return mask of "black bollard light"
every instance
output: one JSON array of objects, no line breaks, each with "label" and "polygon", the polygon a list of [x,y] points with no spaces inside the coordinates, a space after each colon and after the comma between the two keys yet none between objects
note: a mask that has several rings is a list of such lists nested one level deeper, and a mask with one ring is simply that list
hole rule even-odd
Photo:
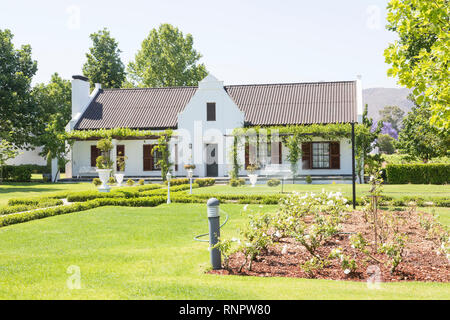
[{"label": "black bollard light", "polygon": [[219,248],[212,248],[219,242],[220,232],[220,223],[219,204],[219,200],[215,198],[210,198],[207,203],[207,213],[209,225],[209,232],[210,254],[210,258],[212,267],[214,270],[221,269],[221,254]]}]

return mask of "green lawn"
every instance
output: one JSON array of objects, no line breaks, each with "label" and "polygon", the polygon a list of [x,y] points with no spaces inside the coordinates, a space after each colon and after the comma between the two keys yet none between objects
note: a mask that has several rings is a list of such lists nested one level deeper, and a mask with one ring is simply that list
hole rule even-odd
[{"label": "green lawn", "polygon": [[8,199],[18,197],[25,197],[42,196],[60,191],[77,191],[94,190],[95,186],[91,183],[52,183],[32,182],[30,183],[4,183],[0,184],[0,206],[7,204]]},{"label": "green lawn", "polygon": [[[172,204],[150,208],[104,207],[82,212],[52,217],[0,228],[0,299],[7,299],[301,299],[450,299],[450,284],[428,283],[381,283],[381,289],[368,289],[365,283],[338,281],[208,275],[204,273],[209,264],[208,244],[192,241],[195,235],[207,231],[206,209],[203,204]],[[241,211],[244,205],[226,204],[221,208],[230,215],[230,220],[223,230],[224,237],[236,235],[238,228],[245,221]],[[66,272],[70,265],[79,266],[81,273],[81,290],[68,290],[66,283],[69,276]],[[250,205],[249,209],[274,210],[276,206],[264,206]]]},{"label": "green lawn", "polygon": [[[404,196],[433,197],[450,197],[450,185],[418,185],[407,184],[403,185],[384,185],[383,187],[384,193],[393,197],[394,198],[400,198]],[[263,184],[258,184],[254,187],[248,185],[237,187],[233,187],[226,185],[216,185],[211,187],[194,189],[192,193],[210,193],[233,194],[253,194],[276,193],[281,193],[281,185],[273,188]],[[320,192],[323,188],[327,191],[339,191],[351,199],[352,191],[352,184],[346,184],[287,184],[283,187],[285,192],[295,191],[304,192]],[[370,184],[365,184],[361,185],[356,184],[357,198],[369,192]]]}]

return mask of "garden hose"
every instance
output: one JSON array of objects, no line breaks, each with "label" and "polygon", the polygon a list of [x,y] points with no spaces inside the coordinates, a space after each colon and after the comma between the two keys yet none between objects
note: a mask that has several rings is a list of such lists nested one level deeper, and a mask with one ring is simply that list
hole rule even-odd
[{"label": "garden hose", "polygon": [[[197,238],[203,237],[209,235],[209,233],[206,233],[198,235],[193,238],[195,241],[204,242],[209,242],[209,240],[205,240],[199,239]],[[229,217],[228,213],[227,213],[221,209],[219,209],[221,213],[222,212],[225,213],[226,217],[225,221],[220,225],[219,229],[221,229],[227,222],[229,218]]]}]

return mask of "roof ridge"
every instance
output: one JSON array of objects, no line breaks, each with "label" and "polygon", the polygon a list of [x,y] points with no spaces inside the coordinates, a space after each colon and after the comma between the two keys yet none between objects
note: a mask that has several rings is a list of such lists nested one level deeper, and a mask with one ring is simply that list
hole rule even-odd
[{"label": "roof ridge", "polygon": [[[289,85],[296,85],[319,84],[342,83],[352,83],[357,81],[355,80],[340,80],[338,81],[324,81],[302,82],[298,82],[274,83],[252,84],[239,84],[225,85],[224,88],[231,87],[255,86],[266,86]],[[159,89],[176,89],[189,88],[193,89],[194,88],[198,88],[198,86],[171,86],[169,87],[145,87],[123,88],[103,88],[102,90],[106,91],[127,90],[138,90]]]},{"label": "roof ridge", "polygon": [[169,87],[144,87],[126,88],[104,88],[101,90],[106,91],[110,91],[127,90],[139,90],[158,89],[174,89],[189,88],[193,89],[194,88],[198,88],[198,86],[173,86]]},{"label": "roof ridge", "polygon": [[266,86],[285,85],[293,85],[312,84],[321,84],[340,83],[353,83],[357,81],[355,80],[341,80],[339,81],[324,81],[306,82],[302,82],[282,83],[275,83],[255,84],[251,84],[231,85],[227,85],[223,87],[230,87],[249,86]]}]

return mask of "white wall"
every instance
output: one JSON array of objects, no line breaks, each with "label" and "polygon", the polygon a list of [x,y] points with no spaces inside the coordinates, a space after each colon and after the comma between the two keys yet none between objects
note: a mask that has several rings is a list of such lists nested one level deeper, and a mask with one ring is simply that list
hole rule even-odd
[{"label": "white wall", "polygon": [[[137,176],[160,177],[162,172],[158,171],[143,171],[143,144],[157,144],[157,140],[112,140],[117,145],[125,145],[125,155],[127,158],[125,162],[125,176]],[[76,141],[73,145],[72,177],[77,177],[81,167],[90,167],[90,154],[91,146],[96,145],[97,141]],[[81,173],[82,176],[97,176],[96,172],[92,174]],[[112,159],[115,159],[115,148],[112,152]],[[172,143],[171,150],[171,154],[175,151]],[[176,176],[178,172],[174,172]]]},{"label": "white wall", "polygon": [[6,163],[8,165],[13,165],[32,164],[45,166],[47,163],[45,159],[41,156],[38,154],[42,151],[42,147],[38,147],[33,150],[25,150],[21,149],[20,148],[19,153],[15,158],[7,160]]},{"label": "white wall", "polygon": [[[180,137],[179,150],[179,158],[182,163],[180,167],[182,175],[186,175],[182,164],[192,161],[196,166],[193,175],[206,176],[206,159],[205,144],[209,143],[213,144],[218,143],[218,176],[226,176],[228,173],[229,161],[227,144],[231,142],[233,138],[224,136],[227,134],[231,134],[233,129],[239,127],[243,126],[245,117],[243,113],[224,90],[223,83],[211,75],[209,75],[199,83],[199,87],[195,94],[182,112],[178,116],[178,133]],[[207,121],[206,107],[208,102],[216,104],[216,121]],[[188,148],[189,143],[192,143],[192,149]],[[192,154],[192,160],[189,159]]]}]

